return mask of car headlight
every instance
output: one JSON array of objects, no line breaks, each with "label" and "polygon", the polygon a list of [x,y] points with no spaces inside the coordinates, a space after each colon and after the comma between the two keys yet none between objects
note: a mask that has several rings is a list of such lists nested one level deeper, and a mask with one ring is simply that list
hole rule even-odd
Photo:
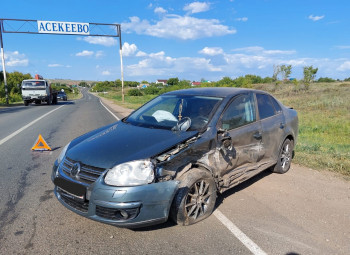
[{"label": "car headlight", "polygon": [[64,157],[67,151],[68,147],[70,144],[69,142],[62,150],[58,158],[57,157],[58,164],[60,164]]},{"label": "car headlight", "polygon": [[109,170],[105,178],[105,183],[109,185],[116,186],[133,186],[147,184],[153,182],[154,178],[154,164],[149,160],[138,160],[124,163],[116,166]]}]

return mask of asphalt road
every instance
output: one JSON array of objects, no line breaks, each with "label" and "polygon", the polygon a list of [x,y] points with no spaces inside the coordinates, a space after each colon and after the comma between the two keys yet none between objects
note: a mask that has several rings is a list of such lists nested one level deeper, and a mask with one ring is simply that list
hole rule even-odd
[{"label": "asphalt road", "polygon": [[[264,172],[243,184],[232,189],[220,196],[214,214],[200,223],[186,227],[177,226],[170,222],[152,227],[134,230],[118,228],[89,220],[75,214],[60,204],[53,195],[53,185],[50,178],[52,166],[63,146],[76,137],[89,131],[116,121],[115,117],[102,105],[97,97],[84,92],[81,100],[61,102],[57,105],[36,105],[0,109],[0,254],[252,254],[350,254],[350,182],[330,173],[315,171],[294,165],[287,174],[281,175]],[[32,152],[31,148],[40,133],[54,151],[48,152]]]}]

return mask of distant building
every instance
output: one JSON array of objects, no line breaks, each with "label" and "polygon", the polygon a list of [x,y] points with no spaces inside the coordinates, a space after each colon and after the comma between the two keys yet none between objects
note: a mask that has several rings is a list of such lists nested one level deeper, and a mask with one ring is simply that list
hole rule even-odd
[{"label": "distant building", "polygon": [[156,85],[157,84],[167,85],[167,80],[161,79],[157,79],[156,81]]},{"label": "distant building", "polygon": [[191,86],[200,86],[201,84],[201,82],[197,82],[193,81],[192,83],[191,81]]}]

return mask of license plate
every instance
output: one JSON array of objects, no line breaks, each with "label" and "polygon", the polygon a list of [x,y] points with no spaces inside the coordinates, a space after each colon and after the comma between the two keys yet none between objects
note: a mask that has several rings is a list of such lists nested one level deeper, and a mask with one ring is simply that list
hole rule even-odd
[{"label": "license plate", "polygon": [[54,183],[57,186],[63,190],[67,192],[80,198],[84,197],[86,193],[86,187],[80,184],[73,182],[71,182],[63,178],[57,177],[59,178],[55,178]]}]

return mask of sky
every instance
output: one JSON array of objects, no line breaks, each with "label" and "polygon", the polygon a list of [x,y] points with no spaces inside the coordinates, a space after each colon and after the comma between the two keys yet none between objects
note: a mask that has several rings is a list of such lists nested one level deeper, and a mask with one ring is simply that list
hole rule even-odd
[{"label": "sky", "polygon": [[[258,75],[264,77],[273,75],[273,65],[292,65],[291,78],[301,79],[303,75],[303,66],[311,66],[319,68],[316,78],[327,77],[335,79],[344,79],[350,77],[350,0],[220,0],[200,1],[164,0],[97,0],[62,0],[58,1],[20,0],[5,1],[1,2],[0,19],[27,19],[51,21],[120,24],[123,53],[124,80],[154,82],[158,79],[178,78],[193,81],[207,80],[216,81],[226,76],[234,78],[248,74]],[[7,72],[17,71],[29,73],[33,76],[37,73],[48,79],[96,80],[100,81],[121,79],[121,68],[119,50],[119,38],[63,35],[3,33],[4,52]]]}]

